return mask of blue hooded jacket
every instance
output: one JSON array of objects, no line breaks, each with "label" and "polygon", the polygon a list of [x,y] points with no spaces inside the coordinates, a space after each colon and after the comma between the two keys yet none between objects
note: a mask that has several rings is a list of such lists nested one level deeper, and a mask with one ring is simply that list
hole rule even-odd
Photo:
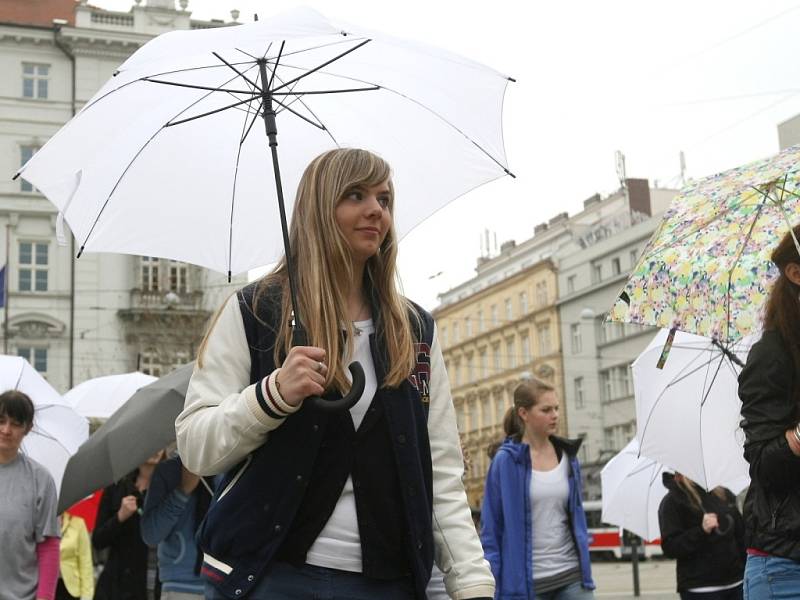
[{"label": "blue hooded jacket", "polygon": [[[532,537],[532,516],[530,503],[531,463],[529,445],[506,438],[492,461],[487,475],[481,517],[481,538],[486,558],[490,563],[496,582],[495,598],[506,600],[534,600]],[[580,566],[583,588],[595,589],[591,573],[587,524],[582,502],[580,466],[576,456],[582,440],[568,440],[551,435],[550,439],[556,448],[566,453],[569,461],[569,495],[567,507]]]}]

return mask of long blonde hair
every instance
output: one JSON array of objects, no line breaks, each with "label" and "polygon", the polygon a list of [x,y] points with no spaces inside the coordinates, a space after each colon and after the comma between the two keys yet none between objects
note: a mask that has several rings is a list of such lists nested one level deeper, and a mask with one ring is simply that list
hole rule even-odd
[{"label": "long blonde hair", "polygon": [[[674,475],[674,480],[676,483],[686,495],[693,506],[701,512],[707,512],[703,506],[700,494],[697,490],[696,485],[691,479],[677,472]],[[723,487],[716,487],[711,492],[723,501],[727,501],[725,490]]]},{"label": "long blonde hair", "polygon": [[[376,186],[388,181],[390,199],[387,210],[394,212],[394,192],[389,164],[373,153],[358,149],[337,149],[322,153],[307,166],[298,186],[289,235],[295,268],[298,274],[296,282],[300,316],[308,334],[308,343],[326,350],[329,365],[336,365],[328,370],[325,386],[343,392],[349,388],[344,366],[351,360],[352,347],[345,344],[341,334],[344,326],[346,339],[352,339],[355,331],[346,311],[347,291],[353,280],[354,267],[349,246],[337,223],[335,214],[337,203],[355,188]],[[387,351],[388,369],[383,386],[394,387],[400,385],[413,369],[415,356],[409,312],[412,305],[399,293],[396,270],[397,236],[392,224],[377,254],[367,261],[364,276],[364,289],[379,314],[374,316]],[[285,256],[272,271],[260,280],[253,301],[254,314],[260,298],[271,285],[282,288],[282,312],[274,350],[275,364],[279,366],[291,347],[291,300]]]}]

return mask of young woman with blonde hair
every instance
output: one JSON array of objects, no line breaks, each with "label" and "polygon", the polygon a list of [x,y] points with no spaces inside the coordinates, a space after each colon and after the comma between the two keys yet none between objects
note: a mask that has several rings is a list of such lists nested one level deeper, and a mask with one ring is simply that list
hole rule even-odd
[{"label": "young woman with blonde hair", "polygon": [[[311,346],[292,346],[292,307],[285,259],[265,278],[242,289],[222,307],[204,342],[177,426],[179,453],[190,471],[202,475],[225,473],[200,533],[208,598],[298,599],[319,597],[403,599],[423,598],[433,559],[446,574],[447,591],[455,598],[489,598],[495,586],[473,526],[461,478],[463,465],[446,371],[431,315],[398,294],[396,279],[397,240],[393,225],[395,200],[389,164],[368,151],[342,148],[321,154],[307,168],[299,184],[289,233],[293,261],[298,270],[297,297]],[[338,399],[351,386],[346,366],[355,359],[363,365],[367,381],[362,396],[349,411],[331,412],[303,400],[312,395]]]},{"label": "young woman with blonde hair", "polygon": [[677,590],[683,600],[741,600],[745,557],[744,536],[744,525],[733,494],[725,488],[719,487],[707,492],[687,477],[679,473],[664,473],[663,482],[669,493],[661,501],[658,512],[662,548],[665,556],[676,559]]},{"label": "young woman with blonde hair", "polygon": [[496,598],[522,600],[591,600],[594,588],[589,557],[587,524],[582,502],[580,466],[577,457],[581,440],[568,440],[555,435],[558,426],[559,404],[554,387],[542,381],[532,379],[523,382],[514,390],[514,402],[504,418],[505,440],[495,450],[486,481],[481,517],[482,523],[481,540],[496,580]]}]

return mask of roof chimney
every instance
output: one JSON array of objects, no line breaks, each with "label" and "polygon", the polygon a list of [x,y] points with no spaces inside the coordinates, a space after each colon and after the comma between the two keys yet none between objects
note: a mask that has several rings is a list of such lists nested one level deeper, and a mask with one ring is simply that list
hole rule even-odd
[{"label": "roof chimney", "polygon": [[629,206],[630,210],[652,216],[652,212],[649,183],[648,179],[641,179],[629,178],[625,180],[628,192]]}]

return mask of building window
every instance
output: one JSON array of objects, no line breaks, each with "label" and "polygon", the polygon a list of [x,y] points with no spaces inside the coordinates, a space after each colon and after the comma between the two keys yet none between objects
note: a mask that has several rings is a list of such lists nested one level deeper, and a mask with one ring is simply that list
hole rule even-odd
[{"label": "building window", "polygon": [[[38,146],[30,145],[22,145],[20,148],[20,167],[24,166],[40,148]],[[32,184],[20,177],[20,190],[23,192],[33,192],[34,188]]]},{"label": "building window", "polygon": [[602,264],[592,264],[592,282],[595,283],[602,281]]},{"label": "building window", "polygon": [[600,371],[601,395],[602,401],[610,401],[622,399],[633,395],[633,388],[628,365],[622,365]]},{"label": "building window", "polygon": [[478,429],[478,422],[477,424],[478,417],[476,403],[473,401],[469,401],[467,404],[467,426],[468,430],[472,431]]},{"label": "building window", "polygon": [[537,329],[539,341],[539,353],[543,356],[549,354],[552,349],[550,330],[550,323],[545,323],[537,326]]},{"label": "building window", "polygon": [[191,358],[188,350],[179,350],[174,353],[172,369],[176,369],[190,362]]},{"label": "building window", "polygon": [[536,301],[538,306],[543,306],[548,304],[548,286],[546,281],[541,281],[536,284]]},{"label": "building window", "polygon": [[17,355],[24,358],[40,373],[44,374],[47,372],[48,360],[48,352],[46,348],[26,347],[18,347],[17,351]]},{"label": "building window", "polygon": [[466,431],[465,426],[465,413],[463,404],[459,404],[456,408],[457,425],[458,429],[462,433]]},{"label": "building window", "polygon": [[482,420],[481,425],[482,428],[490,427],[492,424],[492,406],[491,397],[485,397],[481,402],[481,416]]},{"label": "building window", "polygon": [[573,354],[579,354],[582,350],[581,323],[576,324],[570,324],[571,350]]},{"label": "building window", "polygon": [[43,292],[48,290],[48,243],[37,242],[19,242],[19,249],[18,291],[30,291]]},{"label": "building window", "polygon": [[519,294],[520,314],[523,315],[527,314],[528,308],[527,293],[523,291]]},{"label": "building window", "polygon": [[472,335],[472,325],[470,317],[465,317],[464,321],[465,323],[465,338],[467,339],[471,337]]},{"label": "building window", "polygon": [[631,270],[633,270],[637,264],[638,262],[639,255],[638,254],[638,249],[634,249],[629,252],[630,264]]},{"label": "building window", "polygon": [[576,409],[580,409],[584,408],[585,404],[585,400],[583,382],[584,384],[583,377],[579,377],[574,379],[575,404]]},{"label": "building window", "polygon": [[620,259],[618,258],[613,258],[611,263],[612,267],[612,275],[619,275],[621,272],[621,266]]},{"label": "building window", "polygon": [[532,358],[531,354],[530,341],[528,334],[521,334],[521,342],[523,362],[526,364],[531,362]]},{"label": "building window", "polygon": [[506,320],[509,322],[513,321],[513,311],[512,302],[510,298],[509,298],[505,300],[505,304]]},{"label": "building window", "polygon": [[162,369],[156,351],[153,349],[148,349],[140,354],[140,370],[142,373],[156,377],[160,377],[162,374]]},{"label": "building window", "polygon": [[24,98],[48,99],[48,86],[49,70],[50,66],[46,64],[26,63],[22,63],[22,77],[23,85],[22,94]]},{"label": "building window", "polygon": [[141,289],[144,291],[151,291],[155,292],[159,291],[159,266],[158,268],[159,259],[155,257],[141,256]]},{"label": "building window", "polygon": [[460,360],[455,360],[453,370],[454,384],[457,388],[461,383],[461,368]]},{"label": "building window", "polygon": [[504,399],[504,391],[502,391],[496,395],[496,424],[502,425],[504,420],[506,409]]},{"label": "building window", "polygon": [[516,352],[514,339],[509,337],[506,341],[506,350],[507,354],[508,368],[515,368],[516,364],[516,357],[515,352]]},{"label": "building window", "polygon": [[466,356],[467,374],[467,380],[466,378],[467,383],[475,382],[475,374],[473,358],[473,354],[469,354]]},{"label": "building window", "polygon": [[567,277],[567,291],[568,293],[572,293],[575,291],[575,287],[576,277],[575,275],[571,275]]},{"label": "building window", "polygon": [[496,305],[492,305],[490,310],[491,312],[491,322],[492,326],[497,326],[498,324],[498,314],[497,307]]},{"label": "building window", "polygon": [[452,326],[453,342],[454,344],[458,342],[459,340],[459,332],[458,323],[454,322]]},{"label": "building window", "polygon": [[489,375],[488,370],[488,359],[487,352],[485,348],[484,348],[479,351],[479,358],[481,378],[484,379],[488,378]]},{"label": "building window", "polygon": [[180,294],[184,294],[188,292],[188,266],[184,263],[176,261],[170,261],[169,271],[170,275],[169,290]]},{"label": "building window", "polygon": [[492,366],[494,373],[499,373],[502,369],[501,357],[500,352],[500,345],[501,344],[497,343],[492,345]]},{"label": "building window", "polygon": [[614,396],[613,389],[613,381],[609,370],[600,371],[600,390],[601,400],[605,402],[612,400]]},{"label": "building window", "polygon": [[588,462],[588,450],[586,441],[587,437],[587,433],[579,433],[578,437],[581,441],[579,453],[579,458],[580,462],[584,464]]},{"label": "building window", "polygon": [[477,313],[477,323],[478,331],[480,332],[484,332],[484,327],[483,312],[484,311],[480,310]]}]

